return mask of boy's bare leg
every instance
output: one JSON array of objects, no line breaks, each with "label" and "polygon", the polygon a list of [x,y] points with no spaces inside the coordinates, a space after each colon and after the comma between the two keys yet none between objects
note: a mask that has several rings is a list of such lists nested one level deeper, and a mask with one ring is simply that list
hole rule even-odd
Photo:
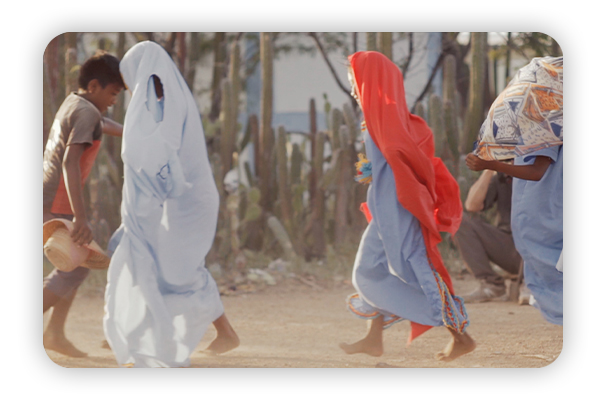
[{"label": "boy's bare leg", "polygon": [[383,324],[384,320],[382,314],[380,316],[368,322],[369,328],[366,336],[359,341],[352,344],[340,343],[339,346],[348,354],[364,353],[376,357],[383,355]]},{"label": "boy's bare leg", "polygon": [[444,350],[436,355],[436,358],[441,361],[451,361],[459,357],[472,351],[476,348],[476,342],[469,336],[467,332],[461,334],[449,328],[447,328],[450,332],[452,334],[452,338]]},{"label": "boy's bare leg", "polygon": [[44,314],[52,307],[59,302],[62,298],[55,294],[50,290],[44,287],[43,292],[43,312]]},{"label": "boy's bare leg", "polygon": [[231,350],[239,346],[240,341],[236,333],[224,313],[223,315],[213,322],[213,324],[217,332],[217,336],[204,352],[212,354],[221,354]]},{"label": "boy's bare leg", "polygon": [[44,289],[43,299],[44,301],[44,312],[51,307],[54,307],[46,330],[43,335],[43,344],[46,349],[52,350],[71,357],[84,357],[88,354],[79,350],[65,337],[64,330],[66,319],[77,290],[73,290],[67,297],[60,298],[47,289]]}]

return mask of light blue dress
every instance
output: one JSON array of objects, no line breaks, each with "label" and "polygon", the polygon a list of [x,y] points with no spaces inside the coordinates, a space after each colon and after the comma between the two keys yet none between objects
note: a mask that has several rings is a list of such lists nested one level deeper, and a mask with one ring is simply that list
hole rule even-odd
[{"label": "light blue dress", "polygon": [[[208,328],[224,312],[217,285],[205,266],[205,258],[212,245],[216,228],[219,203],[218,194],[209,162],[200,116],[191,92],[168,54],[157,43],[141,42],[130,49],[119,66],[125,82],[133,92],[125,118],[122,154],[125,172],[121,212],[122,224],[111,240],[109,248],[114,251],[109,268],[105,299],[104,333],[119,365],[139,367],[184,367],[190,365],[190,357]],[[164,90],[164,100],[157,100],[152,75],[159,76]]]},{"label": "light blue dress", "polygon": [[524,261],[524,279],[535,300],[532,304],[539,309],[546,320],[554,324],[562,325],[563,319],[563,273],[556,268],[562,255],[563,245],[563,154],[562,145],[548,148],[515,159],[515,165],[529,165],[534,163],[536,156],[547,156],[553,161],[540,181],[531,181],[514,178],[513,183],[512,214],[511,222],[515,244]]},{"label": "light blue dress", "polygon": [[451,296],[440,277],[429,263],[425,245],[419,221],[401,205],[396,196],[396,185],[392,169],[366,130],[363,131],[367,158],[371,163],[372,178],[367,195],[367,204],[372,215],[372,219],[362,237],[355,261],[353,272],[353,284],[358,293],[349,297],[347,301],[349,310],[362,318],[371,319],[384,315],[384,327],[389,327],[394,323],[406,319],[423,325],[436,326],[452,326],[462,332],[468,325],[468,317],[461,297]]}]

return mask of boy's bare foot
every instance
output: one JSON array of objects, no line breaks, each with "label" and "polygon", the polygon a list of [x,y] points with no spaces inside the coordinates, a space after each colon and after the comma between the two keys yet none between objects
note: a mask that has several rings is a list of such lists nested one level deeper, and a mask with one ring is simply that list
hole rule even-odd
[{"label": "boy's bare foot", "polygon": [[63,336],[57,336],[50,334],[44,334],[43,339],[43,344],[46,350],[52,350],[70,357],[80,358],[88,356],[86,355],[88,354],[79,350],[67,339]]},{"label": "boy's bare foot", "polygon": [[437,353],[436,358],[440,361],[451,361],[459,357],[472,351],[476,348],[476,343],[466,332],[463,334],[459,334],[451,329],[450,331],[452,334],[452,338],[446,347],[443,352]]},{"label": "boy's bare foot", "polygon": [[229,334],[219,334],[203,352],[209,354],[213,355],[220,354],[224,353],[238,347],[240,343],[240,341],[236,333],[233,331]]},{"label": "boy's bare foot", "polygon": [[339,346],[345,353],[350,355],[352,354],[363,353],[372,356],[376,357],[380,357],[383,353],[383,345],[381,342],[377,341],[368,340],[368,338],[365,338],[353,344],[341,343],[340,342]]}]

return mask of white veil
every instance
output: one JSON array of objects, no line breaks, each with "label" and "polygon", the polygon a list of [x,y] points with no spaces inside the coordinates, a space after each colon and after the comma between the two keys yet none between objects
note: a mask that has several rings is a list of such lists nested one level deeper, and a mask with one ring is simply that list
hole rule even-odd
[{"label": "white veil", "polygon": [[[126,53],[120,65],[124,81],[133,93],[125,118],[122,152],[125,171],[122,208],[122,224],[111,240],[110,248],[115,248],[108,272],[104,325],[106,337],[120,365],[132,364],[136,367],[172,367],[190,365],[189,357],[211,323],[224,312],[216,284],[204,264],[204,260],[213,243],[219,206],[218,194],[210,166],[199,112],[189,88],[167,52],[158,44],[147,41],[136,44]],[[159,101],[155,93],[153,76],[158,76],[165,96]]]}]

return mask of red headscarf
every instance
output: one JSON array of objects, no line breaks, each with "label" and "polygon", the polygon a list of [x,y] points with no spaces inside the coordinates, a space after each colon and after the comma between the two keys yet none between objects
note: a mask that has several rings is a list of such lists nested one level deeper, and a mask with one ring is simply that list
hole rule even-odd
[{"label": "red headscarf", "polygon": [[432,132],[423,119],[409,112],[406,102],[402,73],[396,65],[381,53],[370,51],[355,53],[348,58],[355,78],[356,88],[369,134],[392,169],[396,184],[397,197],[402,206],[418,219],[420,223],[430,263],[441,276],[451,293],[454,293],[452,283],[436,245],[442,240],[439,231],[456,233],[462,218],[462,207],[459,187],[456,181],[440,159],[434,156],[434,141]]}]

